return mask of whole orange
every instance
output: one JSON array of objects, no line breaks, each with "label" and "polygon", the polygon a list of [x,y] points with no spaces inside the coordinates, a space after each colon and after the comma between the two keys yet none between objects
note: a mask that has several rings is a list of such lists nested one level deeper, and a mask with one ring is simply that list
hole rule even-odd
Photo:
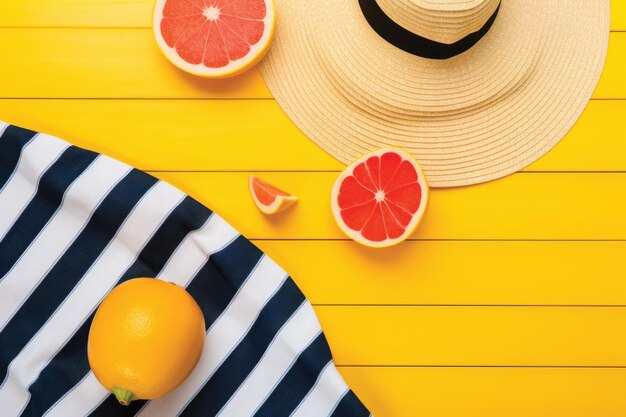
[{"label": "whole orange", "polygon": [[90,330],[88,342],[88,359],[95,376],[104,387],[115,395],[120,403],[126,405],[136,399],[155,399],[166,395],[183,382],[197,364],[203,348],[205,333],[205,321],[201,310],[191,295],[182,287],[158,279],[148,278],[137,278],[125,282],[113,289],[104,299],[96,312]]}]

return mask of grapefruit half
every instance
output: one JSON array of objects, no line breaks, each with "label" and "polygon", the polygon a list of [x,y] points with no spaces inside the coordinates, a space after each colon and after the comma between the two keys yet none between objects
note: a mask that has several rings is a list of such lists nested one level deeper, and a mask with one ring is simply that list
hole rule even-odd
[{"label": "grapefruit half", "polygon": [[253,66],[260,61],[268,50],[274,33],[275,23],[275,11],[273,0],[156,0],[153,16],[153,29],[158,45],[168,59],[175,65],[183,70],[196,75],[215,78],[223,78],[238,74]]},{"label": "grapefruit half", "polygon": [[371,247],[385,247],[397,244],[405,240],[417,227],[427,206],[429,191],[425,177],[417,161],[406,151],[394,148],[382,148],[360,158],[345,169],[336,180],[333,187],[331,202],[333,214],[340,228],[347,236],[361,244]]},{"label": "grapefruit half", "polygon": [[298,197],[290,194],[274,186],[259,178],[250,175],[249,181],[249,185],[252,198],[259,210],[266,214],[273,214],[283,210],[289,207],[297,201]]}]

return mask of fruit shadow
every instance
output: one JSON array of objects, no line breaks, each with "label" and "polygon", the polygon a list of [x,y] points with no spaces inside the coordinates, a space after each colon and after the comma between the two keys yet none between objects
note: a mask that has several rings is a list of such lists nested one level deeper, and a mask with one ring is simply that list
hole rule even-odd
[{"label": "fruit shadow", "polygon": [[404,262],[405,260],[415,256],[415,249],[414,245],[408,245],[404,242],[394,246],[383,248],[373,248],[367,247],[355,242],[351,242],[351,249],[354,254],[360,258],[365,259],[370,263],[382,264],[380,265]]},{"label": "fruit shadow", "polygon": [[[257,68],[252,68],[241,74],[231,77],[219,79],[213,79],[201,77],[184,72],[172,67],[172,72],[192,89],[201,93],[202,96],[206,95],[211,97],[224,98],[240,97],[247,98],[262,95],[264,91],[259,91],[259,84],[258,80],[260,76]],[[247,92],[247,96],[241,96],[241,92]],[[263,83],[263,87],[266,91],[267,89]],[[269,98],[269,92],[267,94]]]},{"label": "fruit shadow", "polygon": [[297,207],[300,201],[296,201],[292,206],[282,211],[269,215],[261,214],[262,218],[273,227],[279,228],[284,227],[290,222],[294,215],[293,212],[297,211]]}]

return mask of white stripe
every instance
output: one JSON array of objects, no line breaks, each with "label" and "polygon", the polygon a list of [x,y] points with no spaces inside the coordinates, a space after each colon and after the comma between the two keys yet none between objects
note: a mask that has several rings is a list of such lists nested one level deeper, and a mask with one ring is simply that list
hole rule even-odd
[{"label": "white stripe", "polygon": [[[222,249],[239,236],[238,232],[227,223],[219,215],[213,214],[203,227],[190,233],[181,243],[171,256],[163,270],[159,273],[158,278],[176,283],[186,287],[191,280],[206,263],[210,255]],[[97,381],[90,370],[87,377],[80,382],[43,415],[51,417],[83,417],[88,411],[97,407],[109,394]]]},{"label": "white stripe", "polygon": [[289,320],[277,334],[273,342],[242,385],[219,413],[218,417],[232,417],[251,416],[269,395],[277,383],[291,367],[302,351],[320,334],[321,330],[318,320],[310,304],[305,301],[298,310]]},{"label": "white stripe", "polygon": [[[83,417],[88,416],[93,409],[111,394],[101,385],[92,372],[90,372],[76,385],[82,388],[79,390],[72,390],[65,394],[57,404],[52,406],[50,410],[43,415],[45,416],[78,417]],[[83,393],[88,393],[88,395],[80,395]],[[98,401],[95,400],[97,397]]]},{"label": "white stripe", "polygon": [[1,121],[0,122],[0,139],[9,125],[8,123]]},{"label": "white stripe", "polygon": [[78,235],[87,223],[99,203],[114,185],[129,171],[129,167],[105,157],[98,157],[92,164],[69,188],[58,211],[0,282],[0,330],[4,327],[15,312],[50,269]]},{"label": "white stripe", "polygon": [[127,218],[114,237],[73,290],[46,323],[9,365],[7,378],[4,385],[0,388],[0,402],[6,415],[18,414],[27,403],[30,396],[27,388],[38,376],[41,371],[48,363],[112,288],[120,277],[136,259],[138,254],[174,207],[182,201],[185,194],[159,181],[146,193]]},{"label": "white stripe", "polygon": [[264,256],[224,312],[208,330],[202,355],[198,364],[194,370],[178,389],[166,397],[152,401],[136,416],[149,417],[178,415],[195,396],[247,333],[257,318],[262,308],[287,278],[286,273],[268,257]]},{"label": "white stripe", "polygon": [[331,360],[326,366],[318,378],[314,386],[309,392],[305,398],[291,415],[291,417],[322,417],[329,416],[335,409],[339,402],[349,390],[341,376],[336,369]]},{"label": "white stripe", "polygon": [[45,135],[39,135],[35,140],[31,142],[24,148],[19,162],[13,175],[0,194],[0,242],[19,215],[34,196],[41,176],[47,169],[70,145],[55,138]]},{"label": "white stripe", "polygon": [[212,214],[210,220],[201,228],[190,234],[172,255],[158,276],[164,280],[173,282],[185,287],[196,274],[200,267],[206,263],[210,255],[222,249],[239,236],[238,232],[217,214]]}]

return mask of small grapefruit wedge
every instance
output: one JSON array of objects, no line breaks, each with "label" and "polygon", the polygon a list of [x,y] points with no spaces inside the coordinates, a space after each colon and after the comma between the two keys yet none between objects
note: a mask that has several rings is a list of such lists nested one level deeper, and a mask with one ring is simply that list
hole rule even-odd
[{"label": "small grapefruit wedge", "polygon": [[275,23],[275,11],[273,0],[156,0],[153,16],[153,29],[158,45],[168,59],[175,65],[183,70],[196,75],[214,78],[222,78],[236,75],[250,68],[260,61],[268,50],[274,33]]},{"label": "small grapefruit wedge", "polygon": [[252,198],[259,210],[266,214],[273,214],[286,209],[295,203],[298,199],[298,197],[290,194],[274,186],[259,178],[250,175],[249,181],[249,185]]},{"label": "small grapefruit wedge", "polygon": [[331,205],[334,216],[341,230],[349,237],[357,242],[370,247],[388,247],[404,241],[417,227],[427,206],[429,191],[425,177],[417,161],[406,151],[394,148],[382,148],[364,156],[354,162],[343,171],[335,181],[332,191]]}]

